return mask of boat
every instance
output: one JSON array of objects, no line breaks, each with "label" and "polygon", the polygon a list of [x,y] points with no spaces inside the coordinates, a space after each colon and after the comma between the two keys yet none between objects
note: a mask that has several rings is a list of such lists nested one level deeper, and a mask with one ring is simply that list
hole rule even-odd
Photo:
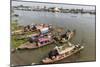
[{"label": "boat", "polygon": [[11,33],[12,35],[17,34],[23,34],[23,30],[15,30],[17,31],[12,31]]},{"label": "boat", "polygon": [[55,41],[51,38],[53,37],[47,36],[43,36],[35,38],[34,37],[34,41],[33,39],[26,43],[19,46],[17,49],[31,49],[38,48],[43,46],[48,45],[54,42]]},{"label": "boat", "polygon": [[20,16],[17,14],[13,14],[13,16],[18,17]]},{"label": "boat", "polygon": [[[13,33],[17,34],[16,33],[20,34],[19,33],[21,34],[22,33],[25,33],[22,35],[17,35],[16,40],[20,40],[27,39],[27,42],[23,44],[22,44],[15,49],[32,49],[41,47],[55,42],[66,42],[70,40],[75,34],[75,30],[71,31],[69,30],[63,34],[57,35],[58,34],[53,35],[53,32],[55,32],[55,31],[51,31],[51,29],[54,29],[52,25],[50,24],[34,24],[36,25],[33,24],[31,25],[24,26],[26,27],[24,28],[30,30],[25,32],[24,31],[24,29],[20,30],[17,30],[11,33],[15,34]],[[40,31],[37,32],[35,31],[36,32],[31,31],[31,28],[33,28]],[[63,28],[60,28],[58,31],[60,32]],[[60,37],[57,37],[58,36]]]},{"label": "boat", "polygon": [[60,36],[62,39],[63,40],[69,40],[75,35],[76,31],[74,30],[72,31],[68,30],[68,31],[60,35]]},{"label": "boat", "polygon": [[38,44],[28,43],[30,42],[23,44],[17,48],[18,50],[23,49],[33,49],[45,46],[46,45],[48,45],[54,42],[52,40],[48,42],[48,40],[44,42],[46,43],[41,44],[39,41]]},{"label": "boat", "polygon": [[55,37],[53,37],[55,41],[56,41],[63,42],[61,43],[67,42],[72,39],[72,36],[73,38],[76,33],[76,31],[74,30],[72,31],[68,30],[68,31],[63,33],[59,33],[56,37],[56,35],[53,36]]},{"label": "boat", "polygon": [[[29,36],[26,36],[30,38],[27,40],[31,43],[26,43],[19,46],[18,49],[32,49],[41,47],[55,42],[55,43],[58,42],[63,42],[63,43],[67,42],[72,38],[75,33],[74,31],[70,31],[72,32],[67,32],[67,34],[65,33],[67,36],[68,34],[68,39],[64,39],[67,38],[64,36],[66,38],[62,38],[63,39],[56,41],[58,40],[54,38],[53,39],[52,34],[49,33],[45,34],[39,34],[41,35],[37,34],[33,34]],[[61,38],[61,36],[59,37]],[[55,34],[55,36],[56,36],[56,35]]]},{"label": "boat", "polygon": [[63,58],[67,58],[74,54],[78,52],[84,48],[84,46],[82,46],[78,44],[79,45],[71,45],[70,47],[66,47],[65,49],[58,53],[60,54],[55,57],[52,58],[54,59],[52,59],[48,57],[44,58],[42,61],[42,63],[47,64],[51,63],[55,63],[55,62],[65,59]]},{"label": "boat", "polygon": [[23,26],[23,28],[18,30],[12,31],[11,33],[12,35],[17,34],[21,34],[31,32],[37,32],[44,33],[48,33],[52,27],[52,25],[50,24],[30,24],[32,25]]}]

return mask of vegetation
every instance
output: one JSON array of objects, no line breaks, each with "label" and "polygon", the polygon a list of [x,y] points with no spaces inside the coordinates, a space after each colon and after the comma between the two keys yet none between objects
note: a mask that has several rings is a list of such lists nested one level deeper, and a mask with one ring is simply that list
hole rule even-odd
[{"label": "vegetation", "polygon": [[14,49],[15,48],[21,45],[22,44],[23,44],[28,40],[26,39],[18,40],[17,37],[19,36],[12,36],[11,38],[12,42],[11,40],[11,45]]},{"label": "vegetation", "polygon": [[19,25],[17,21],[19,20],[13,20],[15,21],[11,22],[11,31],[13,31],[18,30],[23,28],[23,27]]},{"label": "vegetation", "polygon": [[[24,43],[26,40],[27,39],[22,40],[18,40],[16,39],[20,36],[16,35],[12,35],[14,36],[11,36],[11,46],[14,48],[18,47],[19,45]],[[11,31],[19,30],[20,28],[17,22],[17,20],[12,22],[11,23]]]},{"label": "vegetation", "polygon": [[[14,49],[15,48],[21,45],[22,44],[27,43],[25,42],[29,42],[28,41],[27,35],[32,35],[30,34],[38,33],[38,31],[33,32],[29,31],[30,32],[23,32],[23,34],[15,34],[11,36],[11,45]],[[13,32],[19,30],[23,30],[23,27],[25,26],[21,26],[16,22],[12,22],[11,25],[11,32]]]}]

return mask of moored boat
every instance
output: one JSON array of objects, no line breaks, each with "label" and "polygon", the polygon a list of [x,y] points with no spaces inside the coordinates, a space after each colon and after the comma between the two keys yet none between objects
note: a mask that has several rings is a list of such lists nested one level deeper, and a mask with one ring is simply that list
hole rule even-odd
[{"label": "moored boat", "polygon": [[[60,42],[58,43],[62,42],[65,43],[63,42],[67,42],[75,35],[75,31],[73,30],[74,31],[67,30],[69,31],[66,31],[62,28],[59,27],[55,28],[57,27],[53,28],[53,27],[55,27],[50,24],[34,24],[36,25],[33,24],[31,25],[29,25],[25,26],[25,29],[17,30],[12,33],[16,33],[14,34],[19,33],[17,34],[21,33],[19,34],[26,33],[22,35],[15,35],[17,36],[13,39],[17,40],[15,41],[20,40],[24,40],[27,42],[24,44],[19,44],[21,45],[16,48],[17,49],[31,49],[40,47],[56,42]],[[64,33],[61,33],[62,29]],[[36,30],[34,32],[31,30]],[[57,34],[53,34],[56,32]],[[39,32],[36,31],[37,29],[38,31]],[[60,35],[57,35],[58,33]]]},{"label": "moored boat", "polygon": [[12,35],[17,34],[21,34],[31,32],[38,32],[39,31],[41,33],[47,33],[51,30],[52,26],[51,24],[32,24],[30,25],[22,26],[22,28],[18,30],[12,31],[11,33]]},{"label": "moored boat", "polygon": [[57,34],[59,35],[54,35],[54,37],[53,37],[55,41],[61,42],[64,43],[62,42],[67,42],[73,38],[76,32],[74,29],[73,31],[67,30],[69,31],[62,33]]},{"label": "moored boat", "polygon": [[41,36],[28,40],[30,41],[26,43],[19,46],[18,49],[31,49],[38,48],[43,46],[48,45],[54,42],[54,41],[50,35],[46,36],[43,36],[39,37]]},{"label": "moored boat", "polygon": [[79,45],[75,45],[68,47],[67,47],[63,50],[59,52],[58,53],[60,54],[55,57],[54,55],[52,58],[47,57],[41,61],[43,62],[41,63],[50,64],[48,63],[53,63],[68,57],[78,52],[84,48],[84,46],[82,46],[78,44]]},{"label": "moored boat", "polygon": [[54,42],[52,41],[49,42],[45,41],[45,43],[41,44],[39,41],[38,44],[28,43],[23,44],[16,49],[33,49],[45,46],[46,45],[48,45]]},{"label": "moored boat", "polygon": [[11,33],[12,35],[17,34],[23,34],[23,30],[15,30],[17,31],[12,31]]}]

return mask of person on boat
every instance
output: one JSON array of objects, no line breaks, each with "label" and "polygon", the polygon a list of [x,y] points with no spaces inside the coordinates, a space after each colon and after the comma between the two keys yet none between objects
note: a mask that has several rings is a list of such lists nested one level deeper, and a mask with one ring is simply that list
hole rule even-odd
[{"label": "person on boat", "polygon": [[31,30],[31,29],[30,25],[27,25],[27,28],[30,32]]},{"label": "person on boat", "polygon": [[55,58],[59,55],[59,52],[58,47],[55,47],[54,50],[51,50],[48,55],[49,55],[49,58],[53,60]]},{"label": "person on boat", "polygon": [[24,28],[24,32],[28,31],[27,30],[26,25]]},{"label": "person on boat", "polygon": [[33,43],[33,38],[29,37],[28,40],[30,43]]},{"label": "person on boat", "polygon": [[31,27],[31,31],[36,30],[36,26],[34,24],[30,24],[32,25],[29,27]]},{"label": "person on boat", "polygon": [[24,27],[24,32],[30,31],[30,26],[28,25]]},{"label": "person on boat", "polygon": [[54,36],[53,38],[55,41],[59,41],[57,37]]},{"label": "person on boat", "polygon": [[54,30],[53,29],[51,24],[48,25],[50,26],[48,26],[50,31]]},{"label": "person on boat", "polygon": [[76,32],[76,30],[72,30],[74,31],[69,31],[67,32],[68,38],[68,40],[74,36]]},{"label": "person on boat", "polygon": [[77,48],[80,48],[80,44],[74,46]]},{"label": "person on boat", "polygon": [[47,33],[49,34],[47,35],[50,40],[52,38],[52,34],[51,33]]},{"label": "person on boat", "polygon": [[69,37],[68,36],[67,32],[63,33],[61,36],[61,40],[68,40]]},{"label": "person on boat", "polygon": [[72,32],[69,30],[67,30],[66,34],[66,38],[68,41],[70,37],[71,39]]}]

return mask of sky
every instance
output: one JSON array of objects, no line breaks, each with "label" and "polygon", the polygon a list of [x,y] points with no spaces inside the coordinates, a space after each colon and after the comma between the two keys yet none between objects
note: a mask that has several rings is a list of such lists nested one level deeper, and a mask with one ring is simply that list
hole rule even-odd
[{"label": "sky", "polygon": [[88,10],[95,10],[95,6],[84,5],[80,5],[70,4],[59,4],[51,3],[53,4],[49,3],[42,3],[34,2],[33,0],[33,2],[19,1],[12,1],[12,6],[22,5],[27,6],[37,6],[44,7],[42,6],[51,7],[55,7],[67,9],[74,9],[72,8],[77,9],[78,8],[79,9],[83,9],[81,8]]}]

